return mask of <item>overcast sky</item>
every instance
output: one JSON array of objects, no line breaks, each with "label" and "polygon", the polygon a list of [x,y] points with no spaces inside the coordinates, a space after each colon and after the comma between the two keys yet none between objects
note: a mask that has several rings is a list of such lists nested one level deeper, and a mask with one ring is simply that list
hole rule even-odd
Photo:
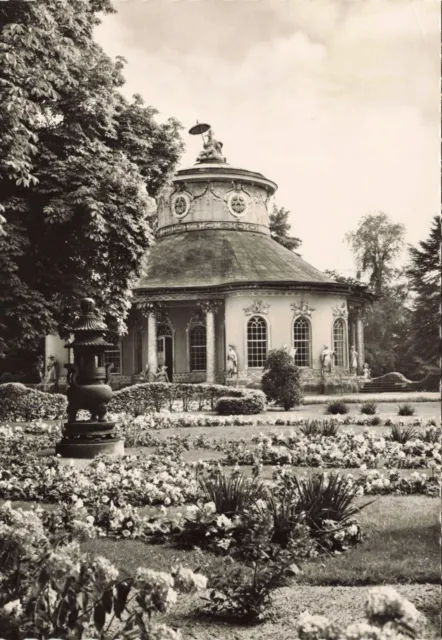
[{"label": "overcast sky", "polygon": [[[427,237],[432,217],[439,213],[439,1],[429,0],[113,0],[118,14],[106,17],[97,31],[97,38],[109,55],[126,57],[126,94],[138,93],[164,117],[175,116],[187,129],[198,120],[212,124],[216,137],[222,141],[229,164],[259,171],[279,185],[275,201],[291,211],[292,233],[304,240],[300,250],[304,258],[320,269],[334,268],[348,275],[355,275],[353,258],[342,238],[365,213],[381,210],[407,226],[407,242],[415,243]],[[187,147],[182,163],[184,167],[193,164],[202,143],[183,131]]]}]

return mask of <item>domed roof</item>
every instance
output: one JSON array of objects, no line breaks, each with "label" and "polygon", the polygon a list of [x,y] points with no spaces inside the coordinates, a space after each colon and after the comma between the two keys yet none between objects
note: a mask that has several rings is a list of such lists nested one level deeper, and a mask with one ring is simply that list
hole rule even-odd
[{"label": "domed roof", "polygon": [[163,190],[158,202],[158,226],[156,243],[151,249],[146,270],[136,288],[137,293],[149,293],[170,290],[232,287],[236,285],[267,286],[310,286],[331,289],[343,289],[340,285],[271,238],[269,227],[269,215],[273,207],[273,196],[278,186],[260,173],[230,166],[222,154],[222,145],[210,133],[194,166],[177,171],[170,185]]}]

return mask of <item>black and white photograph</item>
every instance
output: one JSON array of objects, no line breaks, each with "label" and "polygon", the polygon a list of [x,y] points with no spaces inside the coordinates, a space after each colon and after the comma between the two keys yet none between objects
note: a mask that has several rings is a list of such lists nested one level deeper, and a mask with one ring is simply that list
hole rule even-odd
[{"label": "black and white photograph", "polygon": [[0,640],[438,640],[441,636],[441,143],[440,72],[441,4],[435,0],[0,0]]}]

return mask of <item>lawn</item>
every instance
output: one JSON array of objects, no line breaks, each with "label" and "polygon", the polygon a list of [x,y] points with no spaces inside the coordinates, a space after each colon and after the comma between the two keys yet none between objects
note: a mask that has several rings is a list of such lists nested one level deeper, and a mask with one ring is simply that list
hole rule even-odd
[{"label": "lawn", "polygon": [[[257,640],[269,640],[277,635],[280,640],[294,638],[293,619],[307,608],[312,613],[324,614],[344,624],[363,617],[363,602],[370,585],[390,584],[408,598],[428,617],[429,625],[425,639],[438,638],[440,602],[440,547],[439,543],[440,527],[439,521],[440,503],[438,499],[415,496],[406,497],[382,496],[362,511],[359,518],[364,534],[364,543],[347,553],[306,564],[302,568],[303,572],[295,582],[277,591],[272,611],[273,619],[258,627],[245,627],[202,618],[197,615],[198,603],[193,599],[182,599],[175,613],[167,618],[168,623],[182,628],[184,637],[200,640],[207,638],[234,640],[253,638]],[[198,550],[185,551],[162,545],[149,545],[136,541],[101,539],[83,543],[83,550],[106,556],[125,573],[132,574],[140,565],[166,571],[179,561],[193,568],[199,567],[206,575],[225,566],[225,559]],[[145,508],[143,513],[154,513],[154,508]],[[363,505],[368,499],[361,499]]]}]

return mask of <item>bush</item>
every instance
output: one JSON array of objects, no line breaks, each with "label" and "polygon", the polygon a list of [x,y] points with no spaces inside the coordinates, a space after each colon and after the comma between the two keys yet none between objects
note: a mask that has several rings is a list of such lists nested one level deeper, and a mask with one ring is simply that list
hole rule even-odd
[{"label": "bush", "polygon": [[398,415],[401,416],[413,416],[415,413],[415,409],[412,405],[408,404],[403,404],[398,406]]},{"label": "bush", "polygon": [[264,496],[266,492],[265,487],[263,483],[251,480],[240,474],[227,474],[220,472],[210,477],[199,477],[199,485],[203,495],[206,500],[215,504],[217,514],[223,514],[227,516],[231,516],[236,513],[241,513],[251,505]]},{"label": "bush", "polygon": [[278,404],[283,406],[286,411],[301,404],[303,395],[301,385],[301,374],[299,369],[294,363],[293,357],[284,349],[276,349],[270,351],[264,366],[265,371],[261,381],[261,386],[268,399],[274,401]]},{"label": "bush", "polygon": [[346,414],[350,411],[349,410],[346,404],[342,401],[336,400],[338,401],[333,401],[328,403],[325,413],[331,415]]},{"label": "bush", "polygon": [[376,415],[369,421],[370,426],[379,426],[382,422],[380,417]]},{"label": "bush", "polygon": [[406,428],[402,428],[399,424],[395,424],[391,426],[390,436],[391,440],[404,444],[410,440],[415,439],[418,435],[417,430],[411,426]]},{"label": "bush", "polygon": [[328,421],[318,420],[312,420],[308,421],[304,424],[299,427],[300,430],[303,435],[309,437],[315,436],[328,437],[333,437],[337,435],[339,431],[339,424],[333,419]]},{"label": "bush", "polygon": [[114,392],[113,396],[108,406],[108,411],[114,413],[126,413],[136,417],[154,411],[158,412],[165,409],[172,411],[176,409],[186,412],[190,410],[213,410],[218,399],[225,396],[238,398],[256,396],[264,398],[262,392],[244,388],[219,385],[198,384],[162,383],[144,383],[130,386]]},{"label": "bush", "polygon": [[242,398],[230,397],[223,397],[218,400],[215,406],[217,413],[221,415],[244,415],[259,414],[265,410],[265,403],[264,396],[258,395],[259,392],[254,392],[253,395],[251,393]]},{"label": "bush", "polygon": [[0,421],[26,421],[38,419],[46,419],[51,420],[63,418],[67,408],[67,397],[61,394],[50,393],[37,390],[27,387],[20,383],[5,383],[0,386]]},{"label": "bush", "polygon": [[375,415],[376,413],[377,405],[374,401],[370,401],[368,402],[364,402],[362,405],[360,410],[362,414],[369,415]]}]

